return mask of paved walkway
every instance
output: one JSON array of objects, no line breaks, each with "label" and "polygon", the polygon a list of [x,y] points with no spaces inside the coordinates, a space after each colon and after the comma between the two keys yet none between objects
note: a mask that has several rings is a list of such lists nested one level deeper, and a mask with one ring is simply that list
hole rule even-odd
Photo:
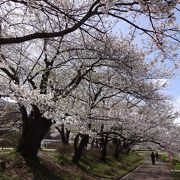
[{"label": "paved walkway", "polygon": [[156,162],[156,164],[154,165],[151,164],[150,160],[147,161],[132,172],[128,174],[122,178],[120,179],[123,180],[173,180],[173,179],[170,174],[170,171],[169,164],[161,162]]}]

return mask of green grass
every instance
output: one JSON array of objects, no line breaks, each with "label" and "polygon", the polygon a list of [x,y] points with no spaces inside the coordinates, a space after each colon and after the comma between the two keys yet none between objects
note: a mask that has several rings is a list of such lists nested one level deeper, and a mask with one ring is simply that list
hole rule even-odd
[{"label": "green grass", "polygon": [[174,168],[176,170],[180,170],[180,158],[176,156],[173,160]]},{"label": "green grass", "polygon": [[166,152],[162,152],[164,153],[159,154],[159,158],[163,161],[165,162],[169,162],[168,153]]},{"label": "green grass", "polygon": [[180,178],[180,172],[172,172],[172,174],[174,178],[174,180],[179,180]]},{"label": "green grass", "polygon": [[50,179],[56,180],[60,180],[62,179],[60,174],[57,174],[55,171],[48,169],[48,167],[41,162],[29,162],[28,166],[29,168],[29,172],[32,173],[35,179],[45,180]]},{"label": "green grass", "polygon": [[[131,171],[144,162],[144,158],[137,153],[131,153],[128,155],[123,155],[119,160],[115,160],[114,158],[109,156],[106,160],[107,161],[103,162],[99,160],[98,159],[88,155],[82,157],[78,166],[81,170],[87,173],[98,177],[111,178],[120,177],[126,174]],[[64,155],[58,155],[58,153],[52,152],[48,152],[48,155],[57,162],[61,165],[68,166],[76,166],[71,163],[72,156],[68,154]]]},{"label": "green grass", "polygon": [[144,161],[141,156],[140,156],[136,153],[130,153],[132,154],[122,156],[120,160],[118,160],[118,161],[111,157],[108,157],[105,162],[100,161],[92,158],[93,157],[88,156],[81,159],[79,166],[82,170],[88,173],[90,173],[96,176],[108,178],[113,178],[122,176],[126,174],[130,171],[131,171],[138,166]]},{"label": "green grass", "polygon": [[[46,180],[48,178],[59,179],[58,176],[55,175],[54,172],[50,171],[40,162],[36,162],[32,161],[27,163],[17,154],[13,152],[12,152],[7,156],[3,158],[6,160],[6,164],[11,167],[14,171],[12,178],[11,176],[12,172],[8,172],[8,169],[5,170],[3,176],[1,177],[0,175],[0,179],[4,179],[2,178],[5,177],[4,180],[13,179],[18,179],[19,176],[20,178],[22,174],[20,173],[26,174],[32,176],[36,179]],[[25,171],[26,172],[22,172],[21,169]]]},{"label": "green grass", "polygon": [[[176,156],[174,156],[173,159],[172,163],[171,168],[175,170],[180,170],[180,157]],[[169,161],[168,153],[162,153],[160,156],[161,159],[166,162],[170,162]],[[172,171],[171,173],[175,180],[179,180],[180,178],[180,172],[177,172],[173,171],[175,172]]]},{"label": "green grass", "polygon": [[174,167],[176,171],[177,170],[180,170],[180,162],[177,162]]},{"label": "green grass", "polygon": [[[180,170],[180,157],[176,156],[174,156],[173,159],[172,163],[175,165],[176,166],[174,166],[176,170]],[[171,162],[169,160],[168,153],[164,152],[159,155],[161,160],[165,162]]]},{"label": "green grass", "polygon": [[84,171],[88,173],[92,173],[93,175],[107,177],[115,177],[120,175],[120,169],[121,163],[112,159],[113,158],[107,158],[106,162],[103,162],[95,160],[90,157],[83,157],[81,161],[80,162],[79,167]]},{"label": "green grass", "polygon": [[[63,171],[58,171],[50,164],[41,160],[39,161],[35,161],[31,160],[27,162],[24,161],[19,155],[19,154],[14,151],[11,151],[11,152],[3,157],[0,158],[5,161],[8,166],[8,168],[2,172],[0,174],[0,180],[23,180],[28,178],[31,177],[31,179],[40,180],[65,180],[72,179],[72,176],[66,173],[62,170]],[[10,170],[12,169],[13,171]]]},{"label": "green grass", "polygon": [[6,175],[1,172],[0,173],[0,180],[10,180],[10,178],[6,176]]},{"label": "green grass", "polygon": [[[67,180],[71,179],[75,180],[88,179],[88,180],[94,176],[97,180],[99,177],[108,178],[113,178],[120,177],[126,174],[131,171],[138,166],[144,161],[142,156],[137,153],[132,153],[128,155],[123,155],[118,161],[113,158],[110,155],[104,163],[96,158],[89,155],[84,155],[80,161],[79,165],[74,165],[71,160],[73,155],[67,154],[61,155],[57,152],[43,152],[45,158],[37,162],[32,161],[26,162],[14,151],[12,151],[3,158],[7,162],[8,168],[4,172],[0,172],[0,180],[8,180],[12,179],[13,180],[17,179],[21,177],[20,179],[26,179],[30,177],[35,179],[46,180]],[[60,166],[59,168],[58,163]]]},{"label": "green grass", "polygon": [[71,162],[72,156],[68,154],[63,155],[59,155],[59,153],[55,152],[47,152],[48,156],[53,159],[53,160],[57,162],[61,165],[73,165],[72,160]]}]

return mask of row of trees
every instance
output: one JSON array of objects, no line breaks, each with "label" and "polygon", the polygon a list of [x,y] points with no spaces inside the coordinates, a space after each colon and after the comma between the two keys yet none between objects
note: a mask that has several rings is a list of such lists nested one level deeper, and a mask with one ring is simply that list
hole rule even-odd
[{"label": "row of trees", "polygon": [[[76,110],[77,114],[73,115],[73,112],[69,110],[69,114],[65,114],[61,119],[57,120],[52,129],[55,128],[60,132],[63,145],[64,144],[69,144],[69,139],[73,140],[74,144],[74,156],[73,161],[77,163],[79,160],[84,148],[92,148],[96,147],[101,149],[101,160],[105,160],[107,152],[108,143],[115,143],[114,156],[117,159],[121,153],[130,151],[135,145],[146,142],[151,142],[160,146],[170,152],[179,150],[179,143],[178,139],[179,135],[179,128],[172,121],[178,116],[172,110],[171,106],[166,98],[156,92],[152,95],[152,90],[148,96],[149,99],[145,99],[143,93],[138,98],[131,94],[122,92],[118,93],[112,89],[107,90],[107,86],[109,86],[109,82],[105,85],[100,85],[100,89],[96,89],[97,84],[93,85],[91,81],[92,89],[88,90],[83,94],[81,90],[79,101],[81,100],[80,105]],[[75,107],[70,106],[71,110]],[[129,89],[134,87],[129,86]],[[92,107],[92,104],[97,104]],[[85,109],[85,112],[81,112]],[[77,95],[79,91],[75,94]],[[102,90],[105,89],[105,92]]]},{"label": "row of trees", "polygon": [[[178,129],[172,122],[175,117],[167,99],[159,90],[163,86],[160,81],[171,76],[171,71],[159,66],[159,61],[169,59],[175,60],[175,49],[179,42],[179,30],[175,23],[175,15],[179,12],[178,1],[158,1],[154,0],[122,1],[105,1],[101,0],[91,1],[62,1],[44,0],[40,1],[30,0],[3,0],[0,4],[1,18],[0,22],[1,28],[0,48],[1,52],[0,66],[1,74],[1,95],[9,97],[17,102],[22,116],[22,134],[17,149],[24,158],[36,158],[41,141],[50,128],[58,128],[62,136],[62,140],[66,143],[69,136],[74,138],[75,154],[74,162],[78,161],[84,147],[89,143],[93,144],[99,136],[103,141],[102,154],[105,158],[107,142],[115,137],[117,145],[116,150],[116,158],[123,148],[130,149],[134,144],[148,141],[156,143],[165,148],[179,149],[174,136],[178,134]],[[155,47],[159,53],[158,58],[153,56],[153,60],[145,60],[147,54],[131,44],[132,40],[138,31],[142,31],[149,41],[147,52],[154,52]],[[133,28],[127,39],[114,36],[109,31],[115,23],[119,23],[123,20]],[[146,23],[136,23],[142,18]],[[66,127],[66,138],[63,134]],[[177,69],[178,62],[174,65]]]}]

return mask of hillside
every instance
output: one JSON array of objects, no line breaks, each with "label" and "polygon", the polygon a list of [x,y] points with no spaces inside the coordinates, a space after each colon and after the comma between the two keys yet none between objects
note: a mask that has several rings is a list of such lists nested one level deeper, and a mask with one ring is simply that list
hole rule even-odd
[{"label": "hillside", "polygon": [[[49,152],[41,151],[39,154],[39,163],[31,162],[27,163],[17,154],[14,151],[6,153],[1,152],[1,170],[0,179],[5,180],[25,180],[23,179],[31,180],[35,179],[40,180],[60,180],[81,179],[85,180],[98,179],[111,179],[116,178],[122,176],[133,169],[139,165],[143,162],[143,157],[136,153],[132,153],[128,155],[125,155],[117,161],[110,157],[107,158],[106,162],[103,162],[92,157],[88,155],[84,155],[79,164],[80,165],[76,165],[72,164],[70,155],[66,155],[62,156],[57,152]],[[5,163],[5,167],[3,167],[3,163]]]}]

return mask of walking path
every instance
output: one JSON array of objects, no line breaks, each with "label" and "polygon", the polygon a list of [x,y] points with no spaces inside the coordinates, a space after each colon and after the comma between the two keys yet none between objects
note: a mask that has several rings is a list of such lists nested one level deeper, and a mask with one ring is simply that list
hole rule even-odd
[{"label": "walking path", "polygon": [[122,178],[120,179],[123,180],[173,180],[173,177],[171,177],[170,172],[169,164],[168,163],[160,162],[156,162],[156,164],[154,165],[151,164],[150,160],[147,160],[146,162],[133,171]]}]

